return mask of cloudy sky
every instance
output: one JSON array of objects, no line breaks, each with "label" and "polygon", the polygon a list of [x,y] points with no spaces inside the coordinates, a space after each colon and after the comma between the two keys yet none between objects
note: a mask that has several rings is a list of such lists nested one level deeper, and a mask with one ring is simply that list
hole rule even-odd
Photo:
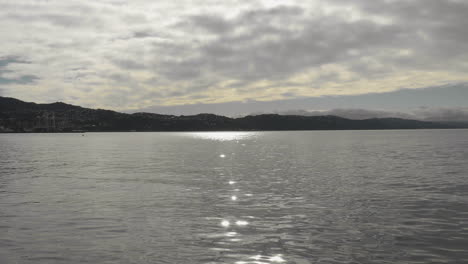
[{"label": "cloudy sky", "polygon": [[310,0],[306,1],[284,0],[134,0],[130,1],[116,0],[0,0],[0,95],[42,103],[60,101],[95,108],[103,108],[129,112],[148,111],[182,114],[186,113],[209,112],[232,115],[254,112],[289,111],[301,109],[312,111],[339,108],[353,108],[405,112],[435,109],[468,111],[468,0]]}]

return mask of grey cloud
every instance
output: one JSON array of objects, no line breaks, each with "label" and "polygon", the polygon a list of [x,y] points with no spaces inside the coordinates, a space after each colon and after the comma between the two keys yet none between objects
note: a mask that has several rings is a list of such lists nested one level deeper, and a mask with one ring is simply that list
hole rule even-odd
[{"label": "grey cloud", "polygon": [[245,22],[243,23],[249,24],[253,23],[258,24],[264,23],[266,19],[268,22],[275,21],[284,23],[287,22],[291,22],[290,18],[294,17],[298,17],[302,16],[305,12],[303,8],[298,6],[281,6],[267,9],[255,9],[247,11],[239,17]]},{"label": "grey cloud", "polygon": [[182,26],[186,26],[187,24],[202,28],[210,32],[216,33],[219,34],[226,33],[234,29],[233,25],[226,20],[222,17],[214,15],[197,15],[190,17],[190,18],[186,23],[182,23]]},{"label": "grey cloud", "polygon": [[414,112],[414,114],[424,120],[437,121],[441,121],[468,122],[468,107],[459,107],[457,108],[421,108]]},{"label": "grey cloud", "polygon": [[[415,70],[448,72],[447,76],[468,72],[468,19],[468,2],[448,0],[358,0],[354,1],[338,0],[317,1],[326,6],[331,2],[341,6],[351,5],[365,14],[352,20],[345,10],[328,13],[313,9],[309,3],[296,1],[300,6],[281,6],[267,9],[260,3],[244,5],[234,1],[211,1],[183,6],[172,1],[154,3],[150,1],[80,1],[75,4],[55,1],[5,1],[0,12],[0,22],[5,26],[3,34],[6,41],[1,45],[4,52],[24,55],[24,57],[0,57],[0,82],[4,85],[33,83],[40,78],[47,78],[54,87],[36,89],[36,94],[44,93],[44,97],[54,94],[49,91],[53,88],[73,87],[69,82],[81,77],[81,86],[104,83],[103,87],[93,87],[97,95],[100,89],[107,92],[104,86],[117,85],[133,91],[132,98],[127,98],[127,104],[138,105],[135,93],[147,89],[156,90],[155,97],[185,96],[185,98],[203,99],[202,91],[212,89],[236,89],[236,93],[244,98],[271,95],[278,88],[278,94],[290,98],[300,98],[305,89],[331,88],[328,84],[336,82],[343,86],[348,79],[342,78],[341,68],[351,72],[353,80],[383,78],[391,74]],[[310,69],[318,74],[315,80],[297,81],[302,83],[288,83],[290,76]],[[450,100],[434,96],[417,105],[429,105],[443,101],[446,106],[459,105],[460,95]],[[341,101],[332,106],[324,104],[315,109],[344,108],[360,108],[361,100],[354,105],[342,106]],[[86,65],[86,72],[95,73],[84,76],[71,70]],[[321,67],[336,63],[340,69],[320,72]],[[251,88],[251,83],[260,80],[270,81],[262,87]],[[383,23],[365,15],[388,19],[389,23]],[[78,85],[63,93],[73,95]],[[395,105],[402,101],[412,101],[402,95]],[[369,108],[387,103],[382,99]],[[399,50],[407,50],[408,54],[398,55]],[[401,87],[410,84],[410,80],[401,82]],[[33,93],[24,89],[15,93]],[[210,9],[208,5],[217,5],[221,7]],[[376,93],[380,88],[368,88]],[[240,11],[236,16],[226,15]],[[14,95],[13,88],[6,91]],[[34,63],[27,62],[24,58],[31,59]],[[146,105],[150,97],[144,97]],[[395,81],[391,88],[400,84]],[[133,72],[145,70],[144,74]],[[330,99],[320,98],[326,103]]]},{"label": "grey cloud", "polygon": [[9,64],[17,62],[15,61],[17,60],[13,57],[3,57],[1,58],[0,59],[0,67],[2,67],[2,68],[8,65]]},{"label": "grey cloud", "polygon": [[169,36],[168,35],[161,32],[158,32],[151,28],[139,28],[137,29],[132,29],[132,31],[125,36],[118,39],[128,40],[137,39],[153,39],[168,40]]},{"label": "grey cloud", "polygon": [[291,115],[314,116],[333,115],[342,117],[344,118],[360,120],[360,119],[379,118],[394,117],[399,118],[414,119],[417,117],[410,114],[398,112],[386,111],[366,109],[353,109],[355,108],[348,109],[339,108],[325,111],[318,111],[296,110],[292,110],[281,112],[278,114]]},{"label": "grey cloud", "polygon": [[[188,58],[181,57],[175,62],[168,61],[162,65],[167,69],[167,77],[174,80],[184,80],[198,78],[203,78],[203,72],[214,72],[223,76],[249,82],[262,79],[279,80],[306,69],[333,63],[338,63],[365,78],[379,78],[390,73],[397,68],[418,70],[447,69],[462,71],[467,67],[464,58],[468,58],[468,48],[465,44],[468,40],[468,20],[464,17],[468,12],[468,4],[450,1],[417,1],[359,1],[356,5],[363,10],[372,14],[392,18],[392,24],[382,24],[368,19],[348,21],[339,16],[333,14],[327,17],[311,16],[299,7],[282,7],[249,11],[230,20],[217,17],[200,15],[191,20],[196,26],[206,28],[217,37],[200,45],[187,45],[186,49],[192,50],[194,55]],[[360,59],[371,56],[381,67],[373,67]],[[390,53],[408,49],[408,54],[400,56]],[[297,27],[288,27],[295,24],[301,25]],[[353,4],[346,0],[345,4]],[[437,13],[439,7],[441,12]]]},{"label": "grey cloud", "polygon": [[171,91],[173,92],[169,92],[166,96],[170,97],[177,96],[181,96],[185,94],[185,93],[178,91]]},{"label": "grey cloud", "polygon": [[94,27],[102,27],[103,21],[97,16],[86,15],[78,14],[57,14],[53,13],[39,14],[22,14],[16,13],[14,14],[9,14],[4,18],[11,20],[16,20],[20,22],[28,21],[29,22],[46,22],[55,25],[68,28],[69,27],[73,27],[73,28],[85,26]]},{"label": "grey cloud", "polygon": [[[202,81],[194,81],[189,87],[183,88],[176,88],[176,90],[164,89],[160,89],[158,93],[158,97],[165,98],[178,97],[182,96],[186,96],[191,99],[199,99],[206,98],[206,96],[196,94],[197,92],[205,90],[209,88],[217,85],[217,82],[213,81],[208,82]],[[152,93],[151,91],[149,94]],[[154,79],[153,82],[155,81]]]},{"label": "grey cloud", "polygon": [[[273,79],[280,79],[309,67],[313,67],[331,63],[345,61],[353,57],[347,50],[352,49],[363,50],[370,55],[377,48],[390,47],[391,39],[399,39],[403,37],[404,28],[391,25],[383,26],[367,21],[359,21],[351,23],[340,20],[337,16],[326,19],[319,17],[306,17],[303,11],[297,8],[284,7],[272,9],[262,10],[248,12],[231,21],[233,29],[219,31],[216,39],[197,49],[198,56],[167,65],[172,74],[168,78],[177,79],[195,78],[200,76],[194,73],[187,75],[183,69],[179,76],[178,72],[182,69],[196,67],[221,74],[228,77],[244,80]],[[290,22],[295,22],[304,26],[299,30],[281,26]],[[244,30],[240,35],[235,29]],[[207,21],[211,21],[212,17],[206,17]],[[202,25],[206,27],[206,20]]]},{"label": "grey cloud", "polygon": [[17,84],[30,84],[34,83],[38,80],[40,79],[40,78],[34,75],[21,75],[21,76],[14,78],[5,78],[0,76],[0,85]]},{"label": "grey cloud", "polygon": [[0,69],[5,67],[9,65],[10,64],[20,63],[21,64],[29,64],[30,62],[21,58],[20,56],[3,56],[5,57],[0,57]]},{"label": "grey cloud", "polygon": [[161,73],[165,75],[168,78],[174,80],[180,80],[193,79],[198,77],[202,74],[200,69],[202,61],[198,59],[194,59],[192,60],[188,60],[180,62],[176,61],[170,61],[163,64],[163,68],[161,69]]},{"label": "grey cloud", "polygon": [[387,118],[391,117],[409,119],[429,121],[464,122],[468,122],[468,107],[457,107],[455,108],[422,108],[408,113],[388,111],[365,109],[343,109],[341,108],[324,111],[291,110],[281,112],[277,112],[278,114],[289,115],[317,116],[330,115],[339,116],[344,118],[360,120],[360,119],[381,118]]},{"label": "grey cloud", "polygon": [[[429,112],[428,109],[466,109],[466,98],[468,98],[468,84],[458,84],[424,88],[425,89],[406,89],[384,93],[372,93],[364,95],[333,96],[313,97],[300,97],[271,101],[259,101],[251,100],[227,102],[228,103],[178,105],[170,106],[156,106],[139,109],[139,111],[174,114],[212,113],[230,116],[234,116],[245,115],[253,113],[291,113],[302,114],[316,111],[321,114],[325,113],[319,110],[331,111],[333,108],[334,114],[350,114],[349,117],[358,119],[376,117],[395,117],[419,119],[427,120],[429,114],[423,115],[420,111]],[[429,105],[429,107],[420,108],[425,105]]]},{"label": "grey cloud", "polygon": [[197,95],[193,95],[189,97],[190,99],[194,100],[203,99],[204,97],[205,96]]},{"label": "grey cloud", "polygon": [[131,78],[128,74],[116,73],[110,73],[112,74],[108,74],[106,77],[116,82],[117,83],[129,83],[133,80]]},{"label": "grey cloud", "polygon": [[131,91],[119,89],[114,89],[113,88],[112,93],[105,94],[102,98],[103,101],[105,105],[112,107],[118,107],[128,102],[128,98],[134,93]]},{"label": "grey cloud", "polygon": [[146,31],[137,31],[133,33],[133,37],[136,38],[148,38],[153,37],[156,35],[152,32]]},{"label": "grey cloud", "polygon": [[[429,61],[434,62],[430,57],[433,59],[444,58],[445,60],[456,58],[460,56],[467,57],[467,48],[465,44],[468,40],[468,21],[465,16],[468,12],[468,2],[464,1],[419,0],[407,1],[398,0],[396,1],[378,1],[361,0],[357,1],[353,1],[351,5],[356,5],[362,10],[368,13],[389,18],[395,23],[400,24],[405,26],[407,39],[406,46],[411,48],[418,56],[418,61],[423,64]],[[349,5],[350,1],[338,0],[332,0],[341,4]],[[418,41],[413,44],[412,41]]]},{"label": "grey cloud", "polygon": [[148,22],[148,19],[146,15],[145,14],[137,13],[136,14],[132,14],[126,15],[121,19],[123,20],[127,23],[134,24],[140,24]]},{"label": "grey cloud", "polygon": [[0,85],[19,84],[31,84],[36,82],[39,78],[38,76],[27,74],[25,75],[21,75],[17,77],[4,77],[3,74],[6,73],[12,73],[13,71],[8,69],[8,66],[12,64],[29,64],[30,62],[21,58],[22,57],[16,56],[6,56],[4,57],[0,57]]},{"label": "grey cloud", "polygon": [[285,97],[295,97],[298,95],[295,93],[291,92],[288,92],[280,94]]},{"label": "grey cloud", "polygon": [[123,69],[132,70],[139,70],[146,69],[146,65],[143,63],[135,60],[129,59],[123,59],[115,58],[117,59],[112,59],[112,62],[116,65]]}]

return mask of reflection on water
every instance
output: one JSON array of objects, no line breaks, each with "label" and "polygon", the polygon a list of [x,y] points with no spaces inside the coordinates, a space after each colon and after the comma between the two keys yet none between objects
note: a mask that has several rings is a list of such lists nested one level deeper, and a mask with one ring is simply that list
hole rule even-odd
[{"label": "reflection on water", "polygon": [[224,220],[221,222],[221,226],[225,227],[229,227],[230,226],[230,222],[228,220]]},{"label": "reflection on water", "polygon": [[275,263],[280,263],[287,262],[283,259],[282,254],[276,254],[278,255],[270,256],[256,255],[249,258],[250,259],[254,261],[240,261],[234,262],[237,264],[251,264],[249,263],[256,264]]},{"label": "reflection on water", "polygon": [[230,232],[226,233],[226,236],[229,237],[233,237],[237,235],[239,233],[235,232]]},{"label": "reflection on water", "polygon": [[236,223],[236,225],[240,226],[244,226],[248,225],[248,222],[243,220],[237,220]]},{"label": "reflection on water", "polygon": [[347,263],[394,264],[444,263],[457,264],[466,262],[468,239],[468,163],[468,134],[466,130],[419,131],[268,132],[242,133],[87,133],[86,137],[73,134],[56,134],[0,135],[0,263],[44,264],[107,263],[121,263],[270,264]]},{"label": "reflection on water", "polygon": [[256,137],[261,133],[257,132],[251,132],[238,131],[234,132],[195,132],[183,133],[183,135],[196,138],[203,139],[219,141],[230,141],[237,140],[235,141],[242,140],[251,139]]}]

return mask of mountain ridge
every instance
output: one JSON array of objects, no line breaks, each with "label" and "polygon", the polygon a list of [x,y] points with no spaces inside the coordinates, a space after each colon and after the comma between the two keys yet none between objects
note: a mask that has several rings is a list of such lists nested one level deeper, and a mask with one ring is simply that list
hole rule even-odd
[{"label": "mountain ridge", "polygon": [[375,129],[413,129],[452,128],[468,128],[466,124],[434,122],[397,118],[374,118],[359,120],[354,120],[332,115],[316,116],[287,115],[273,114],[250,115],[243,117],[233,118],[207,113],[180,116],[141,112],[131,114],[102,109],[92,109],[60,102],[45,104],[38,104],[31,102],[26,102],[13,98],[0,96],[0,132],[71,132],[94,131],[98,132],[113,131],[232,131],[313,130],[352,130]]}]

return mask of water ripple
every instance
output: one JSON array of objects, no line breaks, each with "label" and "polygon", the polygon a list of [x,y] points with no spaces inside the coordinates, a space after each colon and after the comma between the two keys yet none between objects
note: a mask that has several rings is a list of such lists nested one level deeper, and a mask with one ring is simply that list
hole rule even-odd
[{"label": "water ripple", "polygon": [[428,131],[382,131],[211,133],[89,133],[85,139],[72,134],[0,135],[0,263],[270,263],[409,263],[464,263],[468,257],[468,219],[467,136],[466,130]]}]

